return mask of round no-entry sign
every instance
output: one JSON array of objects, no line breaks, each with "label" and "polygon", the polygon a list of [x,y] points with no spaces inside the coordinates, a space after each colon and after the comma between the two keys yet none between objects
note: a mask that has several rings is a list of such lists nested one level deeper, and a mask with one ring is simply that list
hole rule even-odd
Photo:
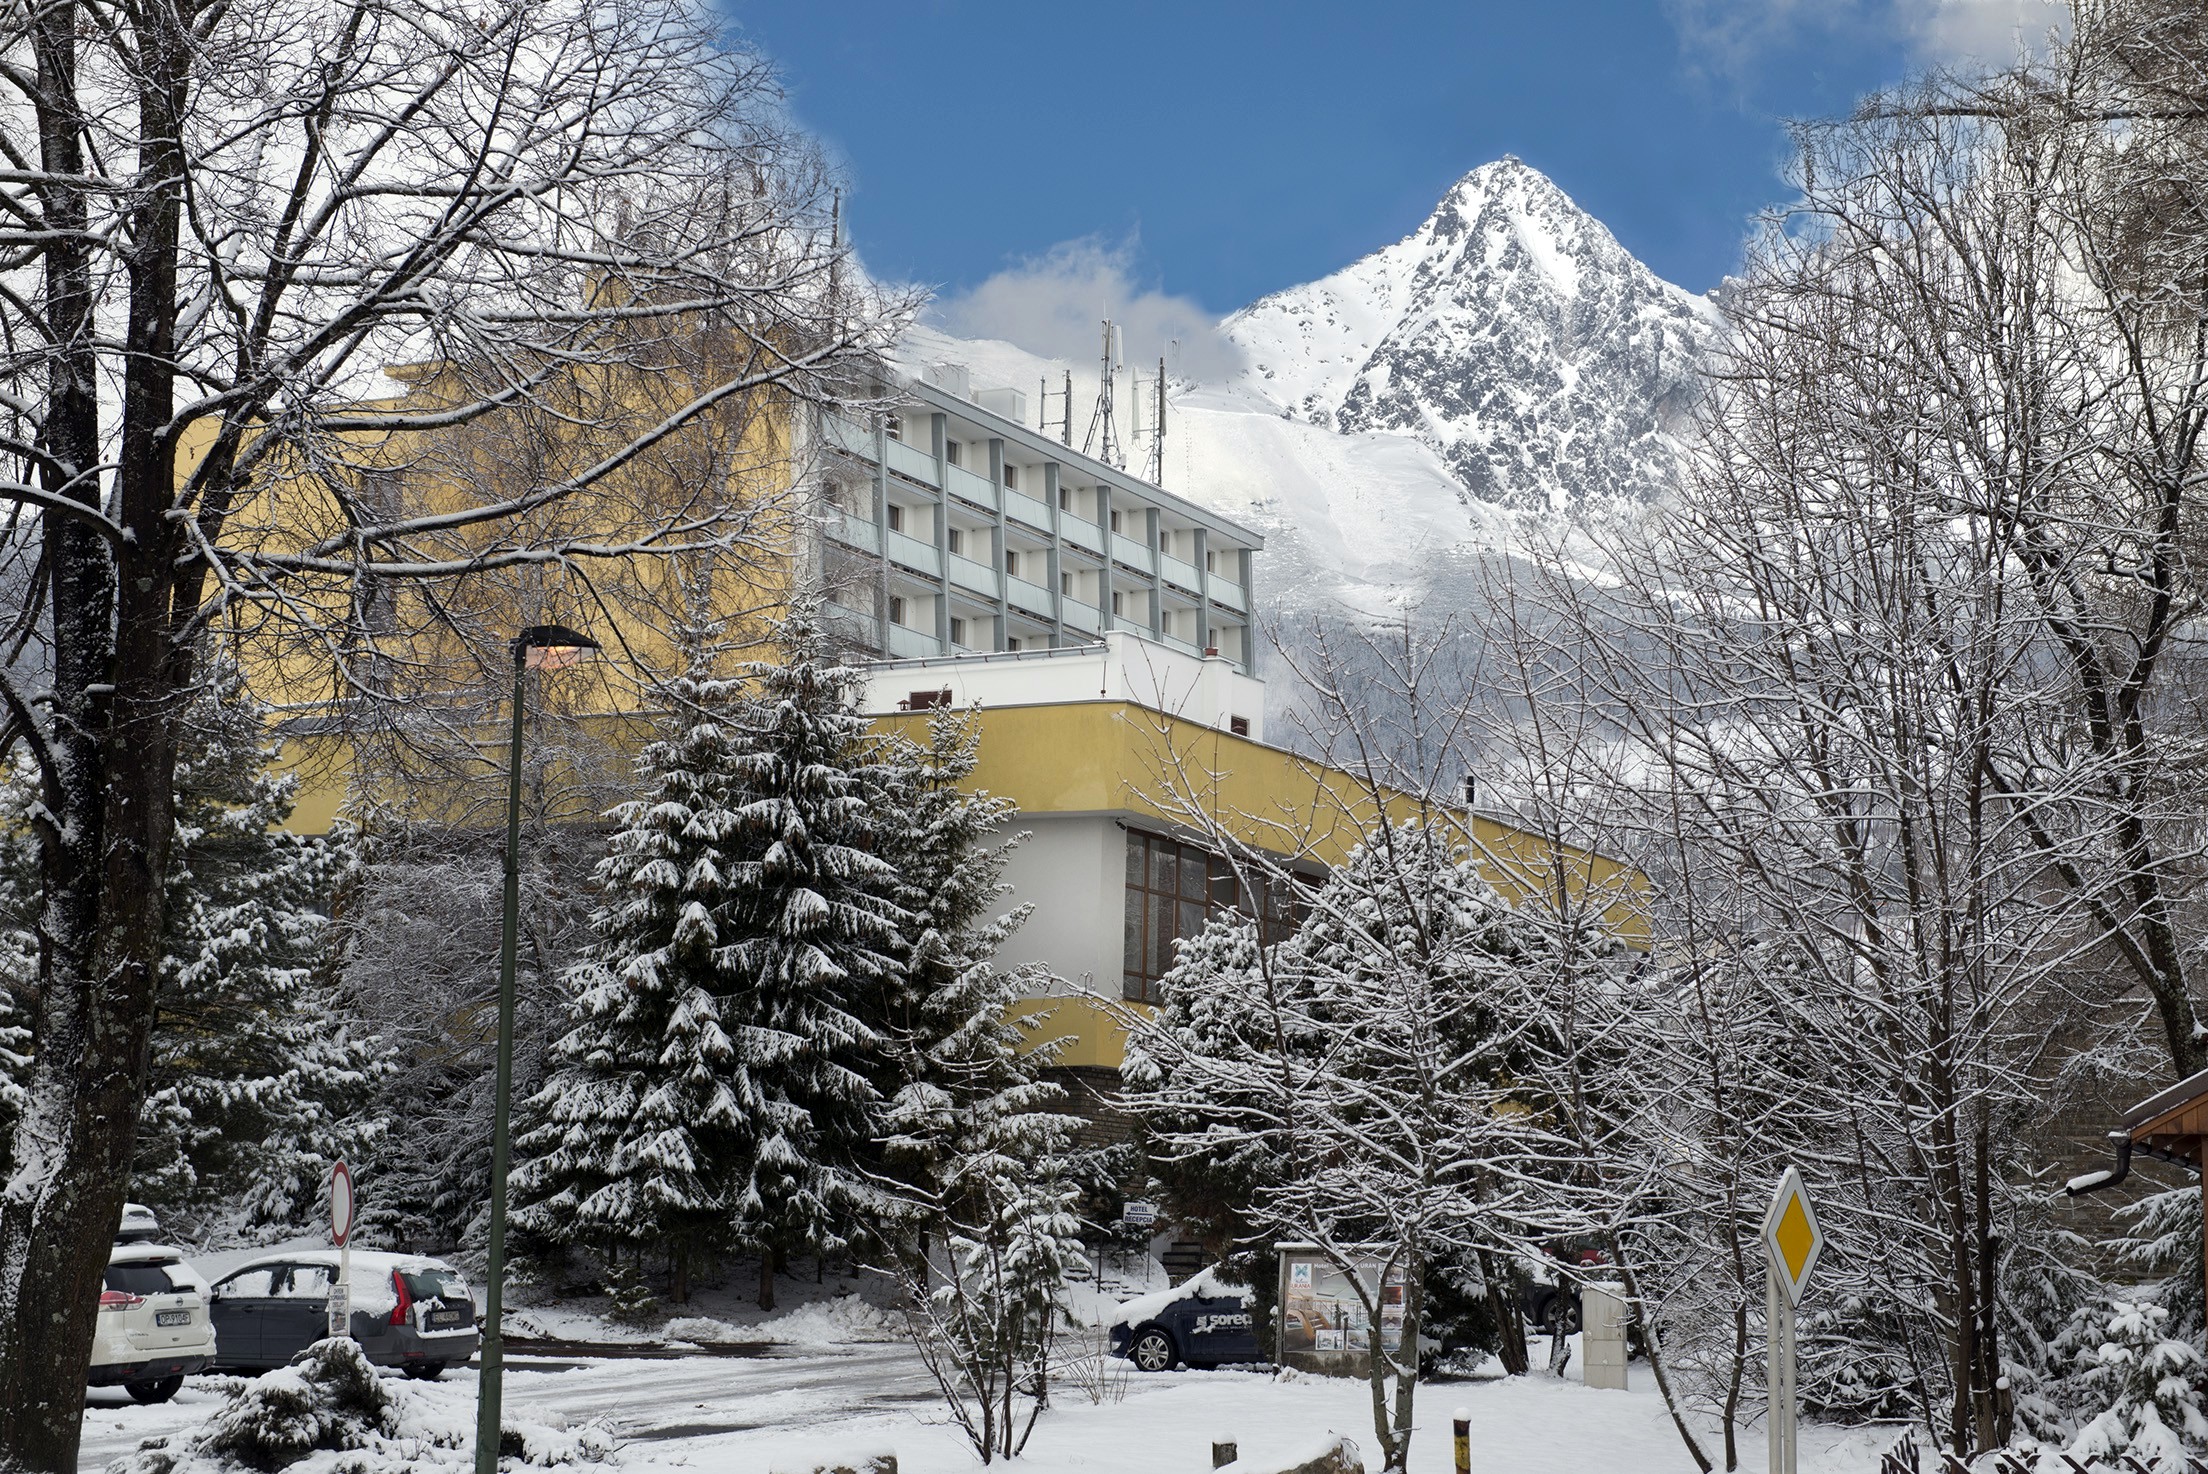
[{"label": "round no-entry sign", "polygon": [[340,1247],[345,1245],[350,1233],[354,1215],[354,1195],[352,1179],[348,1167],[340,1160],[333,1166],[329,1191],[329,1203],[333,1242]]}]

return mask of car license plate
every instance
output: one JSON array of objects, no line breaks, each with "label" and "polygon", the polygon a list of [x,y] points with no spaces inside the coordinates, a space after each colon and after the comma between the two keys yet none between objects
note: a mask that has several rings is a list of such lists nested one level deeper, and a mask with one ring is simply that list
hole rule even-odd
[{"label": "car license plate", "polygon": [[463,1324],[465,1317],[464,1312],[453,1310],[438,1310],[430,1313],[426,1319],[427,1326],[434,1328],[443,1328],[457,1326]]},{"label": "car license plate", "polygon": [[183,1326],[190,1323],[192,1313],[187,1310],[158,1311],[155,1316],[155,1325],[165,1327]]}]

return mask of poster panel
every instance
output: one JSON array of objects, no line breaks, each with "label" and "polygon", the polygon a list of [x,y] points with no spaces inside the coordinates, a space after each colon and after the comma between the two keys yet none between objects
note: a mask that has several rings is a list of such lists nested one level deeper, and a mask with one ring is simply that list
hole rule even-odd
[{"label": "poster panel", "polygon": [[[1373,1326],[1365,1301],[1344,1269],[1311,1245],[1280,1245],[1278,1356],[1280,1364],[1319,1374],[1362,1378],[1368,1375]],[[1392,1271],[1387,1284],[1380,1285],[1383,1256],[1363,1253],[1352,1260],[1355,1272],[1364,1287],[1377,1287],[1380,1344],[1391,1353],[1400,1347],[1405,1309],[1405,1287],[1401,1270]]]}]

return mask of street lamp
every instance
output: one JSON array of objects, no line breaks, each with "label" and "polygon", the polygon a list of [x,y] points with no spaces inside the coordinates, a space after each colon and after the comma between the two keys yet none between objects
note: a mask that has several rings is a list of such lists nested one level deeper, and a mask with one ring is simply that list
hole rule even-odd
[{"label": "street lamp", "polygon": [[509,796],[504,867],[504,887],[487,1274],[487,1319],[481,1346],[475,1467],[478,1474],[496,1474],[499,1457],[503,1361],[502,1330],[504,1245],[512,1083],[519,878],[518,853],[525,676],[528,669],[561,670],[582,662],[602,647],[587,636],[557,624],[524,628],[512,641],[514,682],[509,760]]}]

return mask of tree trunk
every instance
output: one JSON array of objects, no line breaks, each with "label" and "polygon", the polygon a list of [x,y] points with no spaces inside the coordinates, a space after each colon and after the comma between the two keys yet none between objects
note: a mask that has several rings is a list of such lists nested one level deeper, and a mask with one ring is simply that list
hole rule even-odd
[{"label": "tree trunk", "polygon": [[1497,1356],[1509,1376],[1524,1376],[1530,1369],[1530,1357],[1521,1316],[1507,1275],[1502,1272],[1494,1255],[1482,1250],[1477,1256],[1486,1290],[1489,1312],[1497,1333]]}]

